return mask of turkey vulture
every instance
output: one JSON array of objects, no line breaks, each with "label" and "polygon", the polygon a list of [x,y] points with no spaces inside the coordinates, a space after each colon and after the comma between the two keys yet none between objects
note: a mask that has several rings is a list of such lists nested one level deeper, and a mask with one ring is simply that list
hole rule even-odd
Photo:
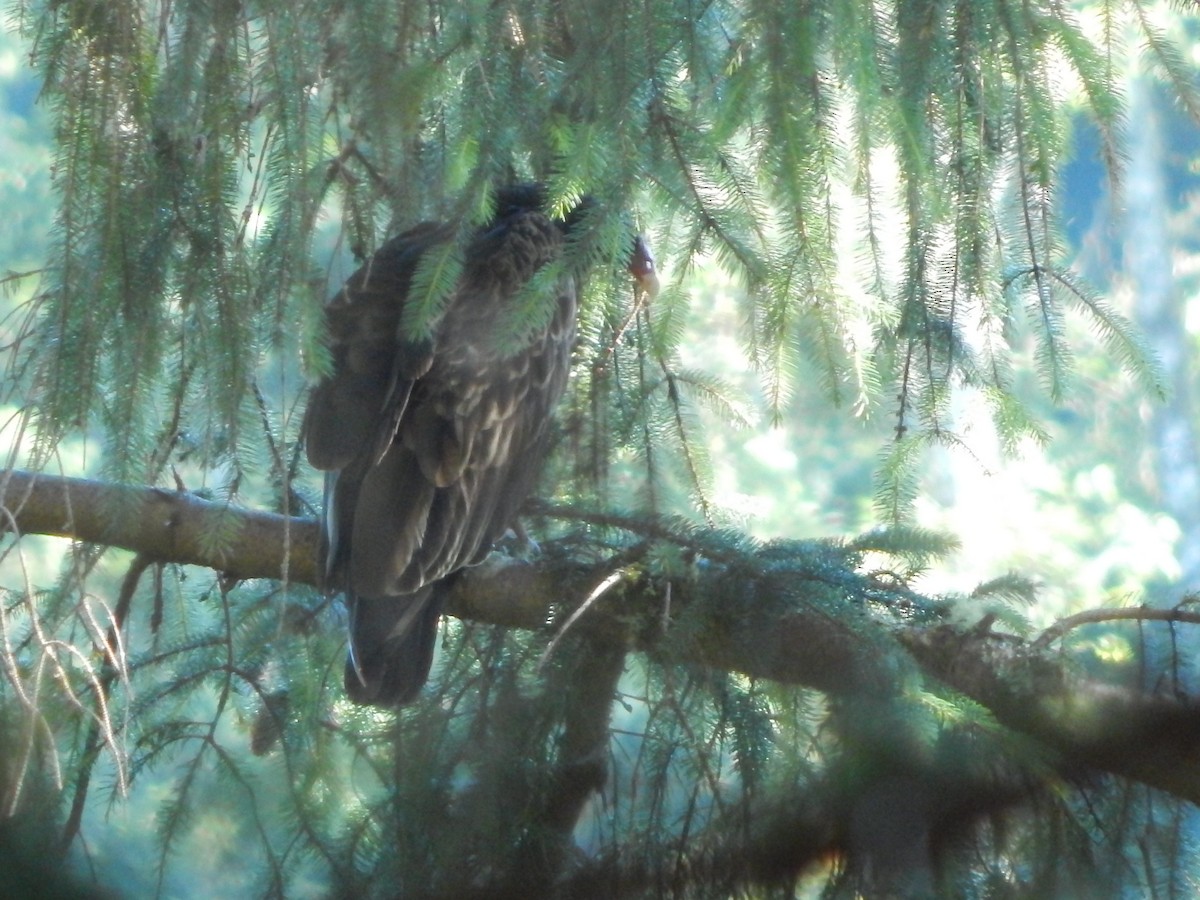
[{"label": "turkey vulture", "polygon": [[[347,282],[325,308],[333,371],[312,389],[302,430],[309,462],[326,473],[323,542],[326,588],[344,592],[350,615],[350,638],[344,685],[353,701],[387,707],[411,702],[429,678],[443,598],[453,573],[481,561],[509,525],[537,478],[548,446],[550,416],[565,387],[576,322],[578,278],[568,271],[548,287],[552,313],[520,347],[497,336],[512,333],[511,309],[536,272],[561,257],[567,235],[580,219],[586,202],[561,221],[544,212],[545,193],[538,185],[515,185],[497,191],[494,216],[464,241],[462,272],[425,338],[408,336],[400,321],[423,253],[446,249],[457,237],[452,225],[423,223],[387,241]],[[654,263],[639,237],[630,258],[630,271],[652,290]]]}]

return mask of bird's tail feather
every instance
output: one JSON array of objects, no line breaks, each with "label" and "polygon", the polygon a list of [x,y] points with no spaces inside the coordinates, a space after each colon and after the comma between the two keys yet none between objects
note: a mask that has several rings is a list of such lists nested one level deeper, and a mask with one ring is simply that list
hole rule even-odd
[{"label": "bird's tail feather", "polygon": [[415,700],[428,678],[437,641],[438,624],[442,606],[442,592],[438,583],[425,586],[413,594],[378,597],[348,596],[350,612],[350,645],[344,678],[347,694],[354,702],[385,707],[401,706]]}]

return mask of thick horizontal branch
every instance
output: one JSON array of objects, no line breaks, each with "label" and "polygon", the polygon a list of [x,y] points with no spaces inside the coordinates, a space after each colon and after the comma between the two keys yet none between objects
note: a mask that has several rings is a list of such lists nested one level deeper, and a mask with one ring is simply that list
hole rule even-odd
[{"label": "thick horizontal branch", "polygon": [[[897,638],[922,670],[987,707],[1002,724],[1038,739],[1061,756],[1060,769],[1098,769],[1148,784],[1200,804],[1200,705],[1187,698],[1160,696],[1071,677],[1059,657],[1014,638],[948,629],[902,629]],[[780,607],[763,585],[744,584],[739,604],[705,602],[631,574],[619,587],[601,596],[576,626],[603,630],[665,661],[688,662],[814,688],[838,695],[878,698],[894,678],[879,645],[894,639],[864,615],[850,625],[820,608]],[[11,470],[0,472],[0,530],[56,535],[129,549],[159,561],[206,566],[233,578],[272,578],[313,585],[318,583],[318,523],[207,501],[185,492],[115,485]],[[548,555],[533,565],[497,557],[460,578],[447,606],[452,615],[512,627],[543,628],[563,610],[571,610],[613,571],[613,566],[588,565]]]},{"label": "thick horizontal branch", "polygon": [[[954,762],[928,760],[924,766],[866,781],[850,768],[836,766],[799,792],[774,791],[768,796],[745,797],[690,842],[682,859],[620,854],[586,863],[560,887],[559,896],[580,900],[639,895],[666,886],[682,896],[690,885],[722,885],[729,895],[742,895],[750,886],[791,888],[802,872],[814,865],[841,857],[861,873],[871,872],[870,896],[917,896],[912,887],[924,883],[931,896],[938,855],[955,846],[963,835],[983,820],[997,821],[1040,789],[1011,771],[984,772],[964,759]],[[908,886],[908,891],[892,893],[887,887]]]},{"label": "thick horizontal branch", "polygon": [[233,579],[269,578],[313,585],[318,584],[318,524],[314,519],[293,518],[205,500],[190,492],[122,485],[15,470],[0,470],[0,532],[52,535],[130,550],[157,561],[209,567]]},{"label": "thick horizontal branch", "polygon": [[1108,772],[1150,785],[1200,805],[1200,704],[1194,699],[1173,694],[1153,694],[1072,676],[1055,654],[1040,653],[1010,638],[985,632],[962,632],[945,627],[910,632],[901,639],[923,670],[987,707],[1001,724],[1036,738],[1055,751],[1065,763]]},{"label": "thick horizontal branch", "polygon": [[968,760],[928,760],[909,771],[865,779],[851,767],[836,765],[803,787],[744,794],[684,843],[652,853],[613,854],[593,859],[578,857],[552,891],[530,891],[529,886],[491,883],[415,895],[422,900],[521,900],[533,896],[552,896],[574,900],[607,900],[614,897],[687,896],[696,885],[723,896],[770,895],[771,886],[790,892],[805,869],[840,858],[869,880],[865,896],[917,896],[912,885],[924,885],[931,896],[939,856],[961,844],[961,836],[982,821],[996,821],[1040,791],[1040,786],[999,765],[989,772]]}]

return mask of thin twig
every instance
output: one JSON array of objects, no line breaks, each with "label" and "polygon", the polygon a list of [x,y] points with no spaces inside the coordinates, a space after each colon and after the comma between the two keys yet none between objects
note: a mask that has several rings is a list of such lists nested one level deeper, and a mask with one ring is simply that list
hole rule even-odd
[{"label": "thin twig", "polygon": [[1060,638],[1073,629],[1086,624],[1123,620],[1179,622],[1194,624],[1200,624],[1200,612],[1189,612],[1176,607],[1165,609],[1140,606],[1123,608],[1102,608],[1083,611],[1060,620],[1045,630],[1033,643],[1033,648],[1041,648]]},{"label": "thin twig", "polygon": [[606,576],[577,609],[575,609],[552,639],[540,658],[537,669],[539,674],[565,634],[600,597],[620,581],[626,574],[626,568],[620,568]]}]

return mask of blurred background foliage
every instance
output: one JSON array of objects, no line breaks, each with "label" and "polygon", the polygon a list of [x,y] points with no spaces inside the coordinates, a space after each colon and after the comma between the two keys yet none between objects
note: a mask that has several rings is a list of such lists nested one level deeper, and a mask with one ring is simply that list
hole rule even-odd
[{"label": "blurred background foliage", "polygon": [[[669,283],[660,309],[632,312],[610,272],[597,274],[576,386],[562,416],[576,443],[558,464],[557,499],[725,525],[759,539],[846,538],[898,520],[951,535],[957,549],[906,572],[915,590],[955,598],[969,620],[975,586],[1012,571],[1035,585],[1034,602],[1005,612],[1035,630],[1082,608],[1180,602],[1200,574],[1200,472],[1194,429],[1200,264],[1200,139],[1194,116],[1197,22],[1186,5],[1077,3],[1082,31],[1120,30],[1113,58],[1060,36],[1054,67],[1036,63],[1052,38],[1032,34],[1029,47],[980,52],[982,126],[1012,128],[1012,79],[1048,82],[1026,99],[1055,103],[1028,135],[1038,147],[973,148],[975,204],[956,205],[935,186],[953,146],[918,130],[904,149],[890,135],[930,121],[913,109],[943,72],[891,96],[841,43],[806,58],[789,47],[865,35],[844,19],[866,14],[896,53],[952,54],[905,11],[988,33],[1011,6],[995,3],[973,24],[960,4],[873,4],[685,4],[692,44],[628,7],[546,5],[440,4],[436,28],[411,4],[267,4],[18,4],[0,41],[1,342],[7,355],[0,424],[12,464],[142,483],[181,483],[205,495],[307,516],[316,510],[317,480],[294,461],[305,379],[319,364],[319,304],[383,236],[424,216],[478,208],[497,179],[541,175],[562,199],[593,190],[651,234]],[[419,812],[473,799],[460,818],[487,832],[487,804],[471,793],[489,762],[460,732],[480,733],[521,759],[520,740],[551,745],[557,718],[528,699],[539,643],[474,624],[452,623],[437,700],[396,720],[340,704],[340,613],[310,591],[269,582],[226,587],[209,573],[170,568],[143,577],[129,626],[130,667],[114,677],[86,649],[104,629],[133,562],[128,554],[31,536],[3,545],[0,572],[10,614],[35,601],[47,628],[84,648],[63,691],[27,657],[16,683],[38,689],[32,699],[6,694],[5,758],[24,760],[5,804],[83,811],[71,861],[123,896],[310,896],[404,893],[404,881],[468,858],[486,870],[482,846],[433,846]],[[802,782],[822,753],[801,749],[828,714],[820,695],[731,678],[701,687],[645,660],[628,669],[615,715],[613,791],[575,835],[586,854],[639,838],[647,854],[675,847],[678,809],[744,785],[757,759],[774,780]],[[988,213],[1008,204],[1050,220],[1044,260],[1086,283],[1135,326],[1156,365],[1121,353],[1095,317],[1056,315],[1047,333],[1035,321],[1040,296],[1004,299],[998,286],[1021,260],[1002,214],[985,224],[1004,237],[984,253],[952,252],[956,209]],[[1080,629],[1070,641],[1082,664],[1121,669],[1161,651],[1164,639],[1112,624]],[[1038,832],[1028,828],[1020,845],[979,865],[968,896],[1046,884],[1020,865]],[[1194,878],[1195,860],[1176,854],[1092,877],[1119,890]],[[906,312],[920,293],[948,325],[907,335],[937,359],[922,379],[902,379]],[[955,320],[936,293],[952,257],[977,266],[970,325]],[[90,697],[105,677],[129,679],[106,716],[94,717]],[[751,61],[793,65],[819,59],[821,71],[747,72]],[[1194,842],[1194,811],[1174,809],[1173,836]],[[709,751],[672,758],[704,721]],[[836,889],[834,869],[816,874],[799,892]],[[1138,27],[1180,49],[1164,61]],[[1113,93],[1089,95],[1069,61]],[[625,370],[610,382],[596,361],[608,352]],[[878,157],[845,146],[879,132]],[[570,527],[543,524],[548,540],[574,539]],[[509,729],[487,719],[488,703],[513,718]],[[1035,3],[1045,28],[1062,6]],[[923,257],[942,274],[913,275]]]}]

